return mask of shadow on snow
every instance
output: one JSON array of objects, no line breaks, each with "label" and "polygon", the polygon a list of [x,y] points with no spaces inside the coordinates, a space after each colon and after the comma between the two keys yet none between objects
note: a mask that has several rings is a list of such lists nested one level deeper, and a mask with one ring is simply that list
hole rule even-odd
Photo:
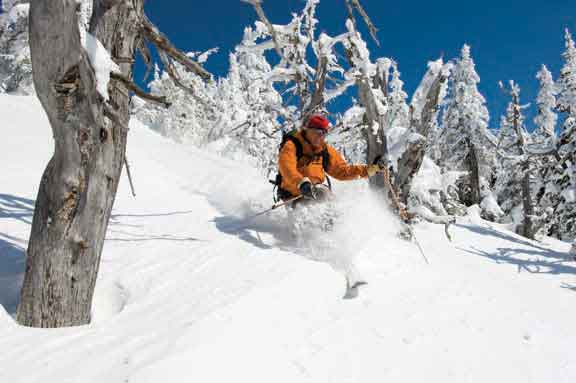
[{"label": "shadow on snow", "polygon": [[[0,232],[0,303],[10,315],[14,315],[19,301],[19,294],[25,269],[25,254],[26,240],[12,236],[8,233]],[[0,220],[16,220],[31,226],[34,212],[35,201],[33,200],[12,195],[0,193]],[[200,239],[186,236],[177,236],[166,234],[143,234],[127,231],[109,230],[124,235],[124,238],[106,238],[106,241],[125,242],[168,241],[200,241]],[[143,226],[122,222],[122,218],[143,218],[173,216],[192,213],[192,211],[175,211],[175,212],[140,214],[112,214],[109,224],[110,227],[119,226],[130,228],[138,228]]]},{"label": "shadow on snow", "polygon": [[[3,232],[0,232],[0,303],[6,310],[10,314],[15,314],[19,299],[19,293],[23,278],[25,267],[25,248],[26,241]],[[0,220],[11,219],[30,225],[32,220],[34,208],[34,201],[32,200],[7,194],[0,193]]]},{"label": "shadow on snow", "polygon": [[456,227],[468,230],[481,235],[498,238],[524,246],[524,248],[500,247],[492,251],[482,250],[472,246],[465,248],[460,247],[459,249],[466,252],[493,260],[497,263],[504,264],[510,264],[517,267],[518,272],[524,271],[535,274],[550,274],[554,275],[569,274],[576,274],[576,267],[569,264],[570,260],[566,254],[559,252],[540,246],[535,242],[510,234],[505,233],[491,228],[472,225],[457,224]]}]

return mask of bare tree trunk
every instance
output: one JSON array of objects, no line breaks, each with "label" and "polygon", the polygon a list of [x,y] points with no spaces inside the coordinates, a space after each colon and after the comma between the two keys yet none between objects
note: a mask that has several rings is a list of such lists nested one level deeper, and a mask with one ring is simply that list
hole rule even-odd
[{"label": "bare tree trunk", "polygon": [[[365,133],[367,144],[367,163],[371,164],[378,156],[382,156],[388,162],[388,153],[386,136],[384,132],[383,116],[379,114],[374,94],[368,79],[362,79],[358,81],[358,92],[360,103],[365,109],[365,122],[367,126]],[[370,178],[371,185],[378,188],[385,188],[385,181],[382,173],[379,173]],[[378,123],[378,128],[375,132],[374,127]]]},{"label": "bare tree trunk", "polygon": [[[388,79],[378,71],[374,76],[370,77],[365,68],[357,68],[362,75],[357,78],[356,82],[360,104],[365,108],[364,121],[366,127],[365,134],[367,145],[367,163],[371,165],[378,156],[382,156],[387,164],[389,159],[386,135],[384,131],[384,116],[379,109],[374,90],[379,87],[386,99],[388,92]],[[350,38],[349,45],[346,49],[346,54],[351,67],[356,65],[354,58],[359,56],[359,49]],[[386,184],[382,173],[379,173],[370,178],[369,182],[373,187],[380,188],[384,188]],[[353,7],[361,7],[358,1],[346,1],[349,15],[349,19],[355,24],[355,19],[353,15]],[[378,130],[373,129],[378,123]],[[383,103],[387,102],[384,98]]]},{"label": "bare tree trunk", "polygon": [[426,139],[422,136],[416,136],[410,140],[406,149],[398,161],[398,170],[395,179],[395,187],[399,192],[401,201],[405,204],[407,203],[414,176],[417,174],[422,164],[426,150]]},{"label": "bare tree trunk", "polygon": [[423,162],[426,151],[426,145],[430,129],[434,122],[439,104],[440,94],[447,77],[440,71],[426,96],[426,102],[421,114],[420,119],[411,119],[411,130],[421,136],[416,135],[409,141],[408,146],[398,161],[398,171],[395,180],[396,189],[400,191],[400,197],[403,203],[407,203],[408,198],[414,176],[418,173]]},{"label": "bare tree trunk", "polygon": [[466,142],[469,148],[469,153],[467,158],[468,166],[470,172],[471,194],[471,205],[480,204],[481,200],[480,186],[479,169],[479,164],[476,149],[473,143],[467,137]]},{"label": "bare tree trunk", "polygon": [[[114,76],[108,87],[109,97],[108,102],[97,92],[94,69],[80,41],[76,0],[37,0],[30,3],[30,45],[35,89],[52,127],[55,144],[54,153],[45,170],[39,188],[27,256],[27,262],[17,319],[21,325],[37,327],[60,327],[86,324],[90,322],[92,300],[103,244],[125,157],[129,111],[129,90],[136,90],[132,80],[132,67],[136,50],[144,34],[160,49],[170,48],[176,61],[186,61],[185,55],[175,50],[145,17],[143,9],[143,0],[96,0],[89,30],[104,46],[120,67],[121,73]],[[192,69],[195,63],[188,63]]]},{"label": "bare tree trunk", "polygon": [[[120,83],[112,83],[110,87],[110,103],[116,107],[120,120],[115,124],[105,117],[104,102],[95,90],[95,77],[88,58],[81,45],[76,12],[76,0],[39,0],[31,2],[30,15],[30,43],[35,87],[52,127],[55,143],[55,150],[41,180],[32,227],[32,232],[27,253],[27,266],[17,318],[21,325],[39,327],[63,327],[89,323],[92,298],[105,234],[120,177],[126,145],[129,95]],[[138,30],[132,27],[138,22],[136,18],[138,10],[133,10],[132,3],[142,8],[142,0],[123,2],[107,12],[100,21],[96,36],[116,57],[133,57]],[[120,64],[123,74],[131,79],[132,69],[130,64]]]},{"label": "bare tree trunk", "polygon": [[526,160],[524,164],[522,165],[523,169],[522,189],[523,209],[524,220],[523,225],[523,231],[522,235],[530,239],[535,239],[536,232],[538,231],[537,223],[535,221],[535,214],[534,203],[532,197],[530,181],[531,176],[529,160]]}]

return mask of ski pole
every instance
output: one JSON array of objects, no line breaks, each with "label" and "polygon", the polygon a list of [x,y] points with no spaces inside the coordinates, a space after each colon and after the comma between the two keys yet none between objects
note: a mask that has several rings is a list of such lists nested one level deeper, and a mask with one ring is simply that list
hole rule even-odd
[{"label": "ski pole", "polygon": [[298,200],[303,197],[300,195],[295,197],[294,197],[285,201],[281,201],[276,203],[270,208],[254,215],[247,218],[244,222],[249,221],[257,217],[268,213],[281,207],[289,204]]},{"label": "ski pole", "polygon": [[398,195],[391,184],[388,171],[386,170],[384,175],[384,179],[389,190],[392,196],[392,199],[395,205],[398,210],[400,217],[407,227],[411,237],[414,241],[426,263],[430,264],[417,238],[413,229],[408,222],[408,218],[406,215],[405,211],[401,205]]},{"label": "ski pole", "polygon": [[427,264],[431,264],[430,263],[423,250],[414,232],[412,227],[407,224],[407,226],[409,230],[411,236],[419,250],[423,258]]},{"label": "ski pole", "polygon": [[239,224],[229,227],[229,229],[236,230],[246,227],[249,222],[254,219],[258,217],[266,214],[281,207],[296,201],[303,197],[302,196],[301,194],[300,196],[294,197],[285,201],[278,202],[273,205],[272,207],[265,210],[242,220]]}]

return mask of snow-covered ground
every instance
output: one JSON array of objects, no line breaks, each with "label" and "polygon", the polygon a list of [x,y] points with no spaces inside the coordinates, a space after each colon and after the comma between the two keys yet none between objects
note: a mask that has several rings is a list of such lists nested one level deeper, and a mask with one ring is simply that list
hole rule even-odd
[{"label": "snow-covered ground", "polygon": [[52,330],[29,329],[17,326],[10,315],[15,311],[38,181],[52,150],[50,130],[37,100],[29,97],[0,96],[0,378],[0,382],[84,382],[315,382],[574,382],[576,378],[576,303],[576,264],[565,258],[569,245],[556,241],[532,242],[472,216],[461,220],[452,230],[454,242],[449,244],[441,227],[421,224],[415,230],[432,264],[425,264],[414,245],[396,238],[397,223],[368,192],[362,183],[335,185],[343,201],[343,221],[329,240],[338,239],[337,257],[353,261],[369,283],[355,300],[343,300],[344,278],[326,263],[314,261],[290,241],[282,210],[244,225],[242,218],[270,202],[270,186],[258,172],[238,162],[220,158],[211,152],[182,146],[163,138],[137,122],[132,123],[128,150],[138,198],[131,197],[127,180],[123,177],[107,237],[93,308],[94,322],[87,327]]}]

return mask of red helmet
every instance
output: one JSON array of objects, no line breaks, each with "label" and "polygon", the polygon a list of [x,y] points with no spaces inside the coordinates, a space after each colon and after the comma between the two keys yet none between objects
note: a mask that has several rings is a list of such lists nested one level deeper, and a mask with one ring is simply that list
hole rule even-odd
[{"label": "red helmet", "polygon": [[321,115],[312,115],[308,120],[306,127],[309,128],[323,130],[323,131],[328,132],[329,127],[330,123],[328,119]]}]

